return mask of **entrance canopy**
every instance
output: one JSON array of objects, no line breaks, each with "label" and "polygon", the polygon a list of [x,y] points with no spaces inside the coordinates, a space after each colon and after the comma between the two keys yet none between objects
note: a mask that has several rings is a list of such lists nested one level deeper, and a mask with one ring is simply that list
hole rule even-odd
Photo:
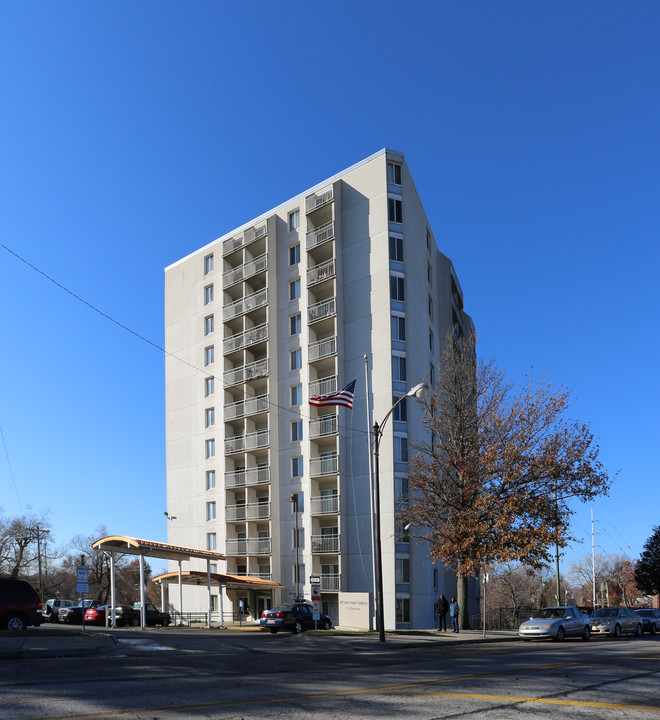
[{"label": "entrance canopy", "polygon": [[163,559],[182,561],[198,558],[210,560],[226,560],[226,555],[214,551],[191,548],[125,536],[107,536],[96,541],[92,544],[92,548],[111,552],[138,555]]},{"label": "entrance canopy", "polygon": [[[263,579],[258,577],[242,576],[214,573],[207,574],[201,571],[183,571],[181,574],[181,582],[186,585],[191,585],[202,586],[207,585],[209,579],[218,585],[233,589],[281,589],[285,587],[275,581]],[[153,578],[154,583],[166,583],[179,581],[179,573],[175,572],[168,572]]]}]

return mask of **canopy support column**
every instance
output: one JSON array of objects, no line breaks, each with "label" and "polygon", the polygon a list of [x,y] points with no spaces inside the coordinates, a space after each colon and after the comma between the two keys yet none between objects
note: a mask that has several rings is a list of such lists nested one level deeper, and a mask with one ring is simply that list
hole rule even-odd
[{"label": "canopy support column", "polygon": [[178,570],[179,592],[179,610],[180,614],[179,625],[183,625],[183,609],[182,586],[182,561],[178,559]]},{"label": "canopy support column", "polygon": [[144,553],[139,553],[140,589],[140,616],[141,630],[146,630],[146,618],[145,595],[145,568]]}]

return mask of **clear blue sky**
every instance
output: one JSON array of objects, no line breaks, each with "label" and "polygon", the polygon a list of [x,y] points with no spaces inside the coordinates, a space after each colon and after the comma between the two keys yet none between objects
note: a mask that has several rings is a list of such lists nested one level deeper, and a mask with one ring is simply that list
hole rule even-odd
[{"label": "clear blue sky", "polygon": [[[574,389],[573,417],[589,423],[600,440],[604,465],[618,476],[610,496],[594,502],[598,551],[636,556],[660,519],[658,487],[658,283],[660,212],[660,2],[639,0],[635,2],[360,2],[340,0],[322,6],[295,1],[238,3],[154,1],[3,3],[0,30],[0,241],[85,300],[159,346],[163,344],[163,268],[264,211],[387,146],[404,152],[441,250],[453,260],[481,339],[481,355],[496,358],[511,379],[520,380],[532,369]],[[105,524],[109,532],[165,540],[164,358],[160,351],[98,315],[0,247],[0,421],[7,450],[0,444],[0,505],[7,516],[49,510],[58,544]],[[585,545],[571,545],[569,556],[590,553],[590,506],[581,505],[573,526]]]}]

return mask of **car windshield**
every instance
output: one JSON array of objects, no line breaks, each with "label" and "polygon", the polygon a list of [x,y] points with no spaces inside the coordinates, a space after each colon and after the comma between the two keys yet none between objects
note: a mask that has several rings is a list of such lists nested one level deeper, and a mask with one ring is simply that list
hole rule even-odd
[{"label": "car windshield", "polygon": [[652,610],[637,610],[636,613],[644,617],[654,617],[654,611]]},{"label": "car windshield", "polygon": [[545,608],[534,615],[535,618],[544,619],[560,619],[564,617],[565,613],[564,608]]},{"label": "car windshield", "polygon": [[619,613],[618,608],[600,608],[592,613],[592,617],[597,618],[608,618],[617,617]]}]

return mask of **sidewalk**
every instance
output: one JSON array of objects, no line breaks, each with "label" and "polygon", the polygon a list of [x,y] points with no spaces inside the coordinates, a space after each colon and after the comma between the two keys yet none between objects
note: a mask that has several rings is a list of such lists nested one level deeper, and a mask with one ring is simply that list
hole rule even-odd
[{"label": "sidewalk", "polygon": [[108,634],[102,633],[85,633],[73,631],[61,631],[37,628],[30,628],[21,633],[7,632],[0,632],[0,659],[54,658],[59,657],[79,657],[105,653],[115,648],[116,644],[115,638]]}]

